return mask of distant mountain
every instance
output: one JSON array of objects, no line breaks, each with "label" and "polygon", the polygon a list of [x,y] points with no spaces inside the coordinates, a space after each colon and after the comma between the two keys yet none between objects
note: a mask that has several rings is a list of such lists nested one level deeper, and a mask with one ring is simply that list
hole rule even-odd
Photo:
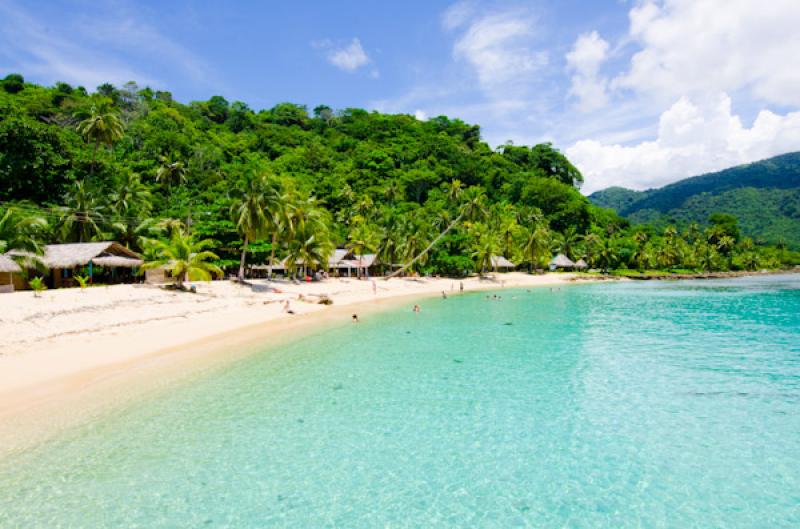
[{"label": "distant mountain", "polygon": [[619,214],[636,222],[670,223],[685,224],[691,222],[705,223],[711,213],[718,212],[730,213],[738,216],[743,233],[757,240],[773,243],[783,241],[794,248],[800,248],[800,152],[795,152],[709,174],[688,178],[660,188],[646,191],[636,191],[618,187],[612,187],[590,194],[589,199],[597,205],[615,209]]}]

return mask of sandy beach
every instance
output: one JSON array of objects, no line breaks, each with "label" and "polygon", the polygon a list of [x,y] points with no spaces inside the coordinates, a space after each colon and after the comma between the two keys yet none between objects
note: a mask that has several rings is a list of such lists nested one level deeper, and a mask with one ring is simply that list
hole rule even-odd
[{"label": "sandy beach", "polygon": [[[270,345],[328,325],[349,322],[353,313],[358,313],[363,320],[372,311],[402,303],[411,303],[411,298],[445,294],[458,295],[462,283],[465,292],[514,287],[532,287],[565,283],[574,278],[574,274],[549,274],[536,276],[520,273],[496,274],[491,280],[472,278],[462,280],[423,278],[419,279],[359,280],[352,278],[331,279],[321,282],[295,284],[288,282],[271,283],[278,292],[264,292],[229,281],[194,283],[197,294],[177,292],[150,285],[123,285],[46,291],[39,298],[29,291],[0,295],[0,418],[7,418],[51,401],[65,402],[68,398],[111,378],[117,388],[126,387],[125,379],[158,361],[160,376],[168,371],[167,364],[177,364],[188,357],[196,365],[199,358],[223,361],[230,350],[248,344]],[[331,306],[317,303],[323,295],[332,301]],[[286,300],[294,314],[284,311]],[[266,280],[255,280],[256,285],[267,285]]]}]

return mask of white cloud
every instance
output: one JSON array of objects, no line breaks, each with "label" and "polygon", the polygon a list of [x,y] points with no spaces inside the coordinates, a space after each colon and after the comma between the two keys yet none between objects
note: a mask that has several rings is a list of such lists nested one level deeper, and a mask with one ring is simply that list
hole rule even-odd
[{"label": "white cloud", "polygon": [[428,119],[428,116],[426,112],[420,109],[417,109],[414,113],[415,118],[420,121],[424,121]]},{"label": "white cloud", "polygon": [[442,16],[442,24],[444,28],[449,31],[457,28],[465,24],[474,13],[475,9],[473,3],[470,1],[466,0],[464,1],[456,2],[447,9]]},{"label": "white cloud", "polygon": [[570,52],[566,56],[568,68],[574,72],[571,81],[570,95],[578,99],[578,108],[582,111],[590,111],[601,108],[607,104],[608,100],[606,89],[609,80],[598,75],[600,66],[608,57],[609,43],[599,36],[597,31],[579,36]]},{"label": "white cloud", "polygon": [[349,45],[336,49],[332,49],[328,54],[328,61],[335,66],[347,72],[352,72],[370,63],[370,59],[364,50],[358,38],[353,38]]},{"label": "white cloud", "polygon": [[210,69],[204,61],[139,17],[136,9],[130,9],[122,2],[116,2],[110,10],[99,4],[91,19],[78,16],[61,18],[58,25],[48,25],[38,13],[24,9],[8,1],[0,3],[0,57],[22,73],[43,82],[63,81],[92,88],[107,81],[119,85],[132,80],[145,85],[164,86],[164,82],[154,78],[151,68],[138,68],[130,65],[136,54],[146,53],[149,64],[158,63],[189,77],[204,86],[217,83]]},{"label": "white cloud", "polygon": [[767,110],[761,111],[749,129],[743,126],[740,118],[732,113],[730,96],[723,93],[696,103],[683,96],[660,116],[657,139],[629,146],[605,144],[595,140],[578,141],[566,150],[566,154],[584,174],[586,181],[583,191],[589,193],[609,186],[618,185],[634,189],[644,189],[661,186],[679,179],[762,159],[796,149],[800,142],[800,111],[779,115]]},{"label": "white cloud", "polygon": [[463,33],[456,41],[453,48],[453,55],[458,60],[465,61],[472,67],[485,94],[491,98],[505,98],[515,94],[525,93],[533,83],[532,78],[533,74],[548,64],[548,55],[546,51],[533,49],[532,42],[537,37],[531,15],[516,10],[475,17],[468,22],[462,21],[460,25],[468,25]]},{"label": "white cloud", "polygon": [[615,79],[612,86],[668,101],[684,95],[712,94],[721,91],[732,93],[744,89],[766,102],[784,105],[800,105],[800,30],[800,2],[796,0],[770,0],[766,1],[744,0],[665,0],[659,3],[649,0],[631,9],[629,13],[630,24],[629,35],[641,48],[631,59],[630,69]]}]

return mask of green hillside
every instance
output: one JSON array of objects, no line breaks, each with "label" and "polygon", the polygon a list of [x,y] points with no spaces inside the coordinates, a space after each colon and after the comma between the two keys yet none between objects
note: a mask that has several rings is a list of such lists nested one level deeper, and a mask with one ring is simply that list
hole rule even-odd
[{"label": "green hillside", "polygon": [[641,192],[615,187],[593,193],[589,198],[598,206],[613,208],[620,214],[635,222],[653,223],[663,225],[675,223],[685,225],[692,222],[705,223],[710,214],[717,212],[737,215],[742,233],[757,240],[769,243],[783,242],[795,248],[800,247],[800,153],[790,153],[765,160],[683,180],[658,189]]},{"label": "green hillside", "polygon": [[248,265],[285,261],[292,274],[324,268],[334,247],[345,247],[359,255],[375,253],[385,268],[402,263],[408,272],[456,275],[489,270],[494,255],[502,255],[528,269],[543,268],[557,252],[600,269],[637,268],[724,270],[784,267],[800,261],[799,255],[739,237],[734,221],[725,220],[707,230],[676,234],[675,229],[633,224],[609,209],[598,207],[578,191],[584,177],[558,149],[549,144],[527,146],[507,144],[495,149],[482,141],[480,127],[444,115],[421,121],[410,115],[392,115],[352,108],[336,110],[321,104],[309,111],[306,106],[283,102],[266,109],[251,109],[246,103],[215,96],[206,101],[178,102],[171,94],[130,83],[118,88],[106,83],[92,92],[60,82],[50,88],[26,82],[14,73],[0,80],[0,253],[12,250],[41,251],[43,244],[113,239],[144,255],[149,264],[191,267],[200,278],[223,271],[245,277]]}]

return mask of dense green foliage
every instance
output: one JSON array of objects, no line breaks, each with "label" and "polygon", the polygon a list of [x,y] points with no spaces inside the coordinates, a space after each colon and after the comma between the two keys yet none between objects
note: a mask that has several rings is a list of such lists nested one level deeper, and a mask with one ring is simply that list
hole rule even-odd
[{"label": "dense green foliage", "polygon": [[[321,104],[310,115],[305,107],[285,102],[256,112],[240,101],[231,103],[220,96],[187,105],[174,101],[170,94],[128,84],[121,88],[103,84],[93,93],[61,83],[48,89],[9,75],[0,89],[0,217],[10,212],[7,224],[25,226],[25,246],[35,248],[37,243],[115,239],[144,254],[150,263],[171,261],[178,252],[185,263],[202,252],[201,261],[190,266],[204,278],[208,262],[244,277],[247,263],[274,263],[283,258],[294,273],[322,267],[335,246],[346,247],[358,254],[377,252],[383,264],[406,264],[409,271],[457,275],[492,268],[491,255],[502,255],[531,269],[544,267],[554,252],[561,251],[601,268],[637,266],[635,234],[646,230],[651,248],[674,240],[647,227],[636,227],[610,210],[595,206],[578,191],[583,176],[560,152],[547,143],[529,147],[508,144],[494,150],[481,140],[479,127],[441,116],[423,122],[407,115],[388,115],[356,109],[335,111]],[[750,248],[752,266],[780,266],[797,257],[768,248]],[[716,268],[746,267],[726,248],[722,258],[705,263]],[[711,235],[702,239],[717,252],[720,241]],[[684,261],[662,259],[664,265],[691,264],[687,256]],[[0,243],[10,249],[17,243],[0,238]]]},{"label": "dense green foliage", "polygon": [[687,225],[692,222],[704,223],[713,212],[723,212],[737,215],[743,233],[761,242],[776,244],[782,242],[794,248],[800,248],[800,153],[790,153],[759,162],[732,168],[723,171],[682,180],[659,189],[642,192],[615,187],[593,193],[589,198],[598,206],[611,208],[635,222],[652,223],[663,226],[670,224]]}]

